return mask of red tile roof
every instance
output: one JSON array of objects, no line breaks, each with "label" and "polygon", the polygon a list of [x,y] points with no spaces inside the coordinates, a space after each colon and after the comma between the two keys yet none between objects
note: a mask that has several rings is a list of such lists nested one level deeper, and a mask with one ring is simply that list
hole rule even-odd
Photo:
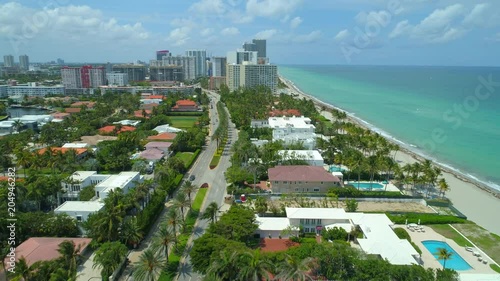
[{"label": "red tile roof", "polygon": [[77,113],[81,112],[81,108],[77,107],[75,108],[66,108],[63,110],[67,113]]},{"label": "red tile roof", "polygon": [[[115,129],[116,126],[109,125],[101,128],[99,130],[100,133],[104,133],[106,134],[113,133]],[[118,133],[129,131],[135,131],[136,128],[131,126],[122,126],[119,132]]]},{"label": "red tile roof", "polygon": [[160,105],[156,103],[151,103],[149,104],[141,104],[140,108],[143,109],[154,109],[152,108],[156,107]]},{"label": "red tile roof", "polygon": [[268,113],[270,117],[281,116],[295,116],[299,117],[302,116],[299,110],[295,109],[289,109],[281,111],[279,110],[274,110]]},{"label": "red tile roof", "polygon": [[84,101],[77,101],[79,102],[74,102],[76,103],[71,104],[71,107],[82,107],[80,106],[84,105],[88,108],[93,108],[95,106],[96,102]]},{"label": "red tile roof", "polygon": [[262,252],[275,252],[284,251],[291,247],[297,246],[300,244],[295,242],[294,242],[289,239],[278,239],[262,238],[260,241],[260,245],[259,245]]},{"label": "red tile roof", "polygon": [[[144,110],[136,110],[138,111],[134,111],[134,116],[140,118],[144,118],[143,111]],[[145,108],[146,117],[146,119],[147,117],[148,119],[152,112],[152,110],[146,110]]]},{"label": "red tile roof", "polygon": [[52,114],[51,115],[56,119],[63,119],[70,116],[72,114],[68,113],[57,112]]},{"label": "red tile roof", "polygon": [[154,136],[150,136],[146,139],[150,140],[157,141],[170,141],[174,140],[177,135],[178,134],[172,133],[164,132],[166,133],[161,133],[157,135]]},{"label": "red tile roof", "polygon": [[195,102],[191,100],[178,100],[176,103],[177,106],[197,106],[196,102]]},{"label": "red tile roof", "polygon": [[48,148],[43,148],[39,150],[38,149],[38,154],[42,155],[43,154],[49,149],[51,150],[53,155],[60,151],[64,154],[70,150],[74,150],[76,153],[76,155],[80,155],[87,152],[87,149],[85,148],[69,148],[55,147],[52,147]]},{"label": "red tile roof", "polygon": [[166,99],[165,96],[161,95],[151,95],[146,98],[148,99]]},{"label": "red tile roof", "polygon": [[307,181],[318,182],[322,181],[331,182],[340,182],[339,178],[334,176],[323,168],[318,166],[297,165],[295,166],[277,166],[273,168],[268,169],[269,181]]},{"label": "red tile roof", "polygon": [[[77,249],[79,245],[81,245],[80,250],[81,254],[93,239],[87,238],[63,238],[41,237],[32,237],[25,241],[16,248],[16,260],[24,256],[29,267],[37,261],[46,261],[55,259],[60,257],[61,254],[58,252],[59,244],[67,240],[73,241]],[[5,263],[6,267],[7,267],[9,263]]]}]

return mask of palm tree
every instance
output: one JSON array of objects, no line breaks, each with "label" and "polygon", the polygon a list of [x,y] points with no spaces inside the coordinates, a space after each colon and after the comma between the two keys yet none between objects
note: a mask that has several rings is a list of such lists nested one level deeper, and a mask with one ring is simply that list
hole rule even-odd
[{"label": "palm tree", "polygon": [[[195,191],[196,187],[196,186],[192,184],[192,182],[188,180],[187,182],[186,180],[182,188],[182,190],[188,197],[190,203],[191,201],[191,194]],[[189,206],[190,208],[190,205]]]},{"label": "palm tree", "polygon": [[121,227],[121,240],[122,240],[124,244],[133,246],[135,248],[139,242],[140,242],[143,237],[143,234],[135,216],[127,219],[122,222]]},{"label": "palm tree", "polygon": [[106,242],[100,246],[100,248],[96,250],[95,255],[93,261],[94,263],[93,268],[101,268],[101,275],[104,280],[108,280],[109,276],[117,269],[119,265],[125,257],[127,253],[127,247],[119,242]]},{"label": "palm tree", "polygon": [[166,224],[172,227],[174,233],[177,233],[177,225],[179,225],[180,221],[179,214],[176,208],[173,208],[169,210],[166,217]]},{"label": "palm tree", "polygon": [[66,240],[59,244],[58,252],[61,254],[61,258],[64,262],[65,265],[68,270],[70,275],[76,275],[77,261],[80,256],[81,245],[76,246],[74,242],[69,240]]},{"label": "palm tree", "polygon": [[310,273],[314,269],[318,266],[315,259],[309,257],[302,260],[298,260],[290,255],[286,255],[284,261],[279,265],[278,270],[279,273],[276,276],[276,280],[289,281],[299,281],[314,280]]},{"label": "palm tree", "polygon": [[43,190],[35,183],[37,182],[33,182],[26,185],[27,192],[26,196],[28,199],[33,201],[36,202],[37,206],[37,210],[40,211],[41,209],[41,203],[44,198]]},{"label": "palm tree", "polygon": [[33,272],[33,268],[28,265],[26,259],[22,256],[16,263],[15,270],[15,274],[13,279],[11,280],[16,281],[22,280],[27,281],[31,279]]},{"label": "palm tree", "polygon": [[440,191],[442,195],[442,198],[444,198],[445,194],[445,192],[449,190],[450,188],[448,184],[444,178],[441,178],[438,183]]},{"label": "palm tree", "polygon": [[184,208],[188,208],[190,205],[190,201],[187,196],[185,192],[179,191],[181,192],[178,192],[173,203],[175,207],[180,208],[181,212],[182,221],[184,221]]},{"label": "palm tree", "polygon": [[152,246],[153,250],[158,251],[163,251],[164,255],[166,259],[166,263],[168,263],[169,251],[169,246],[173,243],[175,243],[177,239],[176,234],[167,224],[162,224],[159,228],[154,237],[153,238]]},{"label": "palm tree", "polygon": [[22,122],[23,121],[17,120],[16,119],[13,123],[13,127],[15,128],[16,132],[20,132],[20,131],[24,125]]},{"label": "palm tree", "polygon": [[443,260],[443,269],[447,268],[446,267],[446,261],[451,259],[454,253],[445,248],[437,248],[438,252],[434,253],[438,256],[438,260]]},{"label": "palm tree", "polygon": [[239,271],[239,263],[238,265],[239,257],[239,253],[236,251],[231,251],[226,249],[226,250],[220,252],[220,258],[216,259],[212,262],[207,270],[207,275],[215,278],[219,278],[223,280],[237,280],[237,276]]},{"label": "palm tree", "polygon": [[247,281],[257,281],[268,280],[270,276],[271,267],[272,267],[271,263],[262,256],[260,249],[258,249],[250,252],[246,252],[239,257],[242,261],[242,266],[239,271],[238,279]]},{"label": "palm tree", "polygon": [[161,255],[161,253],[156,252],[149,248],[142,253],[139,259],[139,261],[134,264],[134,272],[133,274],[134,280],[141,281],[157,281],[162,271],[166,267],[166,262],[165,257]]},{"label": "palm tree", "polygon": [[217,215],[220,209],[220,208],[216,202],[211,202],[207,207],[201,216],[202,219],[206,219],[210,220],[211,223],[215,223],[217,219]]}]

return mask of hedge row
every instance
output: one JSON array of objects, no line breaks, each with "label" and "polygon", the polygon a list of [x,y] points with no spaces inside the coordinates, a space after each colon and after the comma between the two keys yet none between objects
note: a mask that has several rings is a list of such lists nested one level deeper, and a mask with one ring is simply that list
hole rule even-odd
[{"label": "hedge row", "polygon": [[415,250],[421,255],[422,253],[421,249],[413,242],[412,241],[411,237],[407,231],[405,229],[401,228],[395,228],[394,231],[399,238],[408,240]]},{"label": "hedge row", "polygon": [[197,149],[193,154],[191,160],[189,161],[185,167],[187,171],[189,169],[197,158],[200,152],[200,149]]},{"label": "hedge row", "polygon": [[363,191],[359,190],[353,186],[347,185],[348,186],[338,188],[336,187],[330,189],[329,191],[335,194],[340,198],[346,197],[353,198],[416,198],[411,196],[402,194],[398,191]]},{"label": "hedge row", "polygon": [[420,221],[420,224],[426,225],[429,224],[446,224],[465,223],[466,220],[455,216],[447,215],[431,214],[409,213],[400,214],[390,213],[386,213],[390,220],[396,224],[417,223]]},{"label": "hedge row", "polygon": [[168,112],[167,116],[199,116],[203,115],[203,112],[201,111],[197,111],[195,112]]}]

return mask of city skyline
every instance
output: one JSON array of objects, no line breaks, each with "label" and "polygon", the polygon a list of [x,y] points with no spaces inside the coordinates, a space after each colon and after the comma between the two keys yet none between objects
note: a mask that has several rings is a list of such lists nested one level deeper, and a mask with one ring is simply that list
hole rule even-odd
[{"label": "city skyline", "polygon": [[307,3],[302,0],[203,0],[164,5],[156,1],[147,1],[138,5],[134,3],[88,1],[85,5],[72,4],[65,1],[26,1],[0,3],[0,54],[17,57],[28,53],[31,62],[44,62],[63,57],[68,63],[119,62],[148,61],[155,58],[156,50],[169,50],[173,55],[181,54],[190,49],[207,49],[207,57],[225,55],[227,51],[242,47],[240,42],[250,42],[252,38],[267,39],[267,57],[271,58],[271,63],[282,64],[422,65],[481,65],[500,66],[500,57],[495,53],[500,45],[500,3],[490,0],[473,3],[463,0],[379,0],[331,1],[323,0]]}]

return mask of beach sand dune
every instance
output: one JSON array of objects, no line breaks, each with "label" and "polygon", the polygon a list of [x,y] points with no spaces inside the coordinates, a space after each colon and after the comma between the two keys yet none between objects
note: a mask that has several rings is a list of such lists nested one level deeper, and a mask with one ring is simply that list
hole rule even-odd
[{"label": "beach sand dune", "polygon": [[[498,216],[500,215],[500,201],[499,194],[490,188],[472,179],[468,179],[445,168],[441,167],[443,171],[443,176],[449,184],[450,188],[446,195],[453,203],[454,206],[471,220],[490,231],[500,235],[500,225]],[[321,111],[321,107],[333,108],[327,104],[323,103],[315,98],[306,94],[301,91],[289,80],[279,77],[289,88],[287,93],[297,95],[300,99],[304,98],[313,100],[317,105],[318,110],[328,119],[333,120],[333,117],[330,111]],[[423,158],[405,149],[401,149],[396,155],[396,159],[402,165],[424,160]],[[350,117],[350,121],[368,129],[362,123]],[[386,140],[393,142],[390,138]]]}]

